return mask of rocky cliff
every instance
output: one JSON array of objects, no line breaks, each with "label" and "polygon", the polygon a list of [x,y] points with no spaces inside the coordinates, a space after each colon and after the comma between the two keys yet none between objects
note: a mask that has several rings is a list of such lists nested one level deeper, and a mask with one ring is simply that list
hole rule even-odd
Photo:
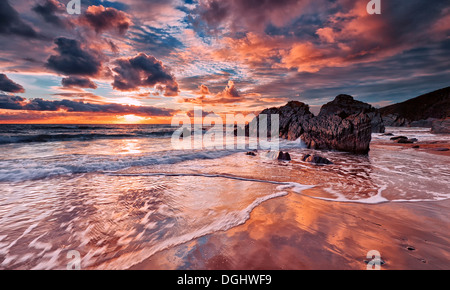
[{"label": "rocky cliff", "polygon": [[396,104],[381,108],[377,111],[381,113],[385,126],[402,127],[400,126],[427,127],[431,127],[433,122],[437,119],[444,119],[450,116],[450,86],[430,93],[428,93],[401,103]]},{"label": "rocky cliff", "polygon": [[[380,122],[381,118],[377,114],[376,110],[369,105],[356,101],[350,96],[344,95],[340,95],[332,102],[324,106],[319,115],[315,117],[310,111],[308,105],[300,102],[292,101],[283,107],[266,109],[260,113],[265,114],[270,121],[270,114],[278,114],[280,125],[280,138],[291,140],[296,140],[299,138],[306,143],[309,148],[318,149],[327,149],[366,154],[369,150],[369,146],[373,127],[380,131],[385,129]],[[379,119],[374,121],[374,117]]]},{"label": "rocky cliff", "polygon": [[372,133],[385,133],[385,127],[380,112],[369,104],[359,101],[355,100],[352,96],[341,94],[336,97],[333,101],[323,105],[320,111],[319,116],[337,115],[343,117],[344,119],[348,116],[363,113],[371,119]]}]

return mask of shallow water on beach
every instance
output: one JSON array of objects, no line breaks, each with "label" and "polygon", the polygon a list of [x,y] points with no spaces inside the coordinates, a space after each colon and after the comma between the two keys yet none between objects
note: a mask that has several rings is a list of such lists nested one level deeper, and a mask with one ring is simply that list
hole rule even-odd
[{"label": "shallow water on beach", "polygon": [[[265,201],[291,194],[299,194],[333,202],[349,202],[373,204],[387,202],[441,201],[449,198],[450,170],[448,157],[433,155],[423,152],[386,146],[374,146],[368,157],[321,150],[320,155],[332,161],[334,165],[318,166],[302,162],[301,156],[315,151],[306,149],[301,142],[281,142],[281,149],[289,151],[293,160],[289,163],[270,159],[265,151],[259,151],[256,157],[248,156],[241,150],[171,150],[170,137],[158,135],[157,137],[95,138],[91,140],[72,140],[45,142],[19,142],[1,145],[0,164],[0,269],[65,269],[69,260],[67,252],[74,249],[81,254],[81,268],[110,269],[125,269],[162,250],[214,232],[226,230],[245,223],[253,209]],[[421,132],[429,138],[441,138],[428,132]],[[384,139],[380,134],[374,134],[374,139]]]}]

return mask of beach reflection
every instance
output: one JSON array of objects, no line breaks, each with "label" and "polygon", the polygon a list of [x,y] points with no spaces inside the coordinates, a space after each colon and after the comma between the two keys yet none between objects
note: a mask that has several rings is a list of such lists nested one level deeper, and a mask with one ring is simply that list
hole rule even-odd
[{"label": "beach reflection", "polygon": [[[450,219],[447,213],[437,213],[433,205],[429,206],[410,204],[389,204],[369,205],[328,202],[294,194],[288,196],[268,201],[254,210],[249,221],[224,233],[216,233],[156,254],[150,259],[133,267],[133,269],[221,269],[238,270],[245,269],[264,270],[301,269],[366,269],[367,261],[366,254],[373,249],[381,253],[383,262],[382,269],[445,269],[450,261],[449,246],[450,238],[445,230]],[[420,252],[412,252],[407,249],[407,245],[413,245]],[[423,220],[424,215],[433,220],[432,224]],[[448,209],[450,202],[441,206]]]}]

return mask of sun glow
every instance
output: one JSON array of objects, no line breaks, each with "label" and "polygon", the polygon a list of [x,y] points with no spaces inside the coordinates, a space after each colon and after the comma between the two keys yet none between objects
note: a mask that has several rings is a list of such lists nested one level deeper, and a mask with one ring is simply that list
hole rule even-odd
[{"label": "sun glow", "polygon": [[146,120],[146,118],[137,116],[132,114],[128,115],[126,115],[118,117],[118,119],[120,123],[133,124],[140,123]]},{"label": "sun glow", "polygon": [[123,97],[115,99],[115,102],[119,104],[125,105],[140,106],[142,105],[140,101],[136,99],[129,97]]}]

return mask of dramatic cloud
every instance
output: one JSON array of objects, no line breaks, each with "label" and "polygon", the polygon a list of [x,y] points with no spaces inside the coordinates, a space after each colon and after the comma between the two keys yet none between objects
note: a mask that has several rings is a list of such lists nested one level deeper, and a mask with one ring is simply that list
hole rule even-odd
[{"label": "dramatic cloud", "polygon": [[98,74],[101,68],[101,61],[91,52],[84,50],[80,47],[80,43],[76,40],[75,40],[62,37],[55,40],[57,47],[55,50],[60,54],[56,55],[52,55],[47,61],[47,66],[51,69],[57,72],[68,75],[88,75],[90,76]]},{"label": "dramatic cloud", "polygon": [[72,77],[64,78],[62,80],[62,84],[64,87],[71,88],[75,87],[82,88],[86,88],[97,89],[97,85],[88,78],[82,77],[70,76]]},{"label": "dramatic cloud", "polygon": [[80,23],[87,25],[91,27],[98,33],[105,31],[114,31],[119,33],[124,34],[132,24],[132,22],[127,14],[121,11],[110,7],[106,8],[101,5],[99,6],[90,6],[86,11],[80,18]]},{"label": "dramatic cloud", "polygon": [[131,58],[123,58],[115,61],[116,66],[113,70],[116,74],[114,77],[113,87],[118,90],[123,91],[134,91],[139,90],[140,87],[147,87],[151,88],[155,87],[160,91],[164,90],[164,96],[177,96],[179,91],[178,84],[174,77],[162,63],[162,62],[151,56],[149,56],[143,53],[141,53],[136,56]]},{"label": "dramatic cloud", "polygon": [[223,28],[236,32],[249,31],[247,30],[258,31],[263,31],[267,25],[282,26],[288,24],[293,18],[298,17],[308,4],[315,1],[305,0],[231,0],[226,1],[216,0],[200,0],[200,4],[196,11],[199,16],[196,23],[198,25],[200,20],[206,23],[207,27],[212,30]]},{"label": "dramatic cloud", "polygon": [[[215,97],[208,98],[204,95],[197,98],[186,98],[182,99],[182,102],[188,103],[209,105],[214,104],[232,104],[241,102],[245,100],[245,97],[241,96],[241,95],[235,86],[234,82],[230,80],[224,90],[214,96]],[[209,89],[205,86],[201,84],[200,90],[204,92],[209,92]]]},{"label": "dramatic cloud", "polygon": [[203,84],[199,86],[199,91],[196,92],[196,94],[205,95],[209,95],[212,93],[208,90],[210,89],[205,85],[204,86]]},{"label": "dramatic cloud", "polygon": [[0,34],[13,35],[17,35],[25,37],[29,37],[33,38],[38,36],[37,32],[29,25],[24,22],[16,10],[10,5],[8,0],[2,0],[0,3]]},{"label": "dramatic cloud", "polygon": [[[257,111],[261,108],[281,105],[289,100],[299,100],[318,108],[339,94],[350,94],[363,101],[377,105],[399,102],[449,85],[450,73],[450,9],[446,1],[411,0],[407,1],[396,0],[382,1],[382,15],[369,15],[366,10],[367,1],[343,0],[110,0],[82,0],[82,15],[68,15],[63,8],[69,1],[53,0],[0,0],[0,70],[21,84],[16,84],[5,76],[0,77],[5,94],[19,94],[26,87],[28,100],[5,97],[2,101],[3,106],[17,108],[13,113],[19,113],[19,108],[58,108],[62,111],[22,111],[45,115],[66,114],[61,103],[46,103],[71,100],[70,111],[79,106],[85,109],[88,105],[123,104],[137,105],[144,104],[191,111],[191,104],[203,104],[209,110],[225,112]],[[76,115],[114,116],[107,113],[93,114],[67,113],[69,119]]]},{"label": "dramatic cloud", "polygon": [[173,110],[160,108],[149,106],[139,106],[115,104],[96,104],[66,100],[51,101],[37,98],[35,99],[27,99],[16,96],[0,95],[0,109],[15,110],[44,111],[88,112],[92,112],[127,115],[128,114],[134,114],[142,116],[171,116],[174,112]]},{"label": "dramatic cloud", "polygon": [[57,14],[64,12],[65,12],[65,6],[63,5],[59,2],[55,0],[46,0],[40,2],[42,3],[38,3],[31,9],[35,12],[42,16],[45,21],[52,24],[57,25],[65,25],[64,23]]},{"label": "dramatic cloud", "polygon": [[4,74],[0,74],[0,91],[6,92],[17,93],[24,93],[25,91],[23,87],[19,84],[16,83],[10,79]]}]

